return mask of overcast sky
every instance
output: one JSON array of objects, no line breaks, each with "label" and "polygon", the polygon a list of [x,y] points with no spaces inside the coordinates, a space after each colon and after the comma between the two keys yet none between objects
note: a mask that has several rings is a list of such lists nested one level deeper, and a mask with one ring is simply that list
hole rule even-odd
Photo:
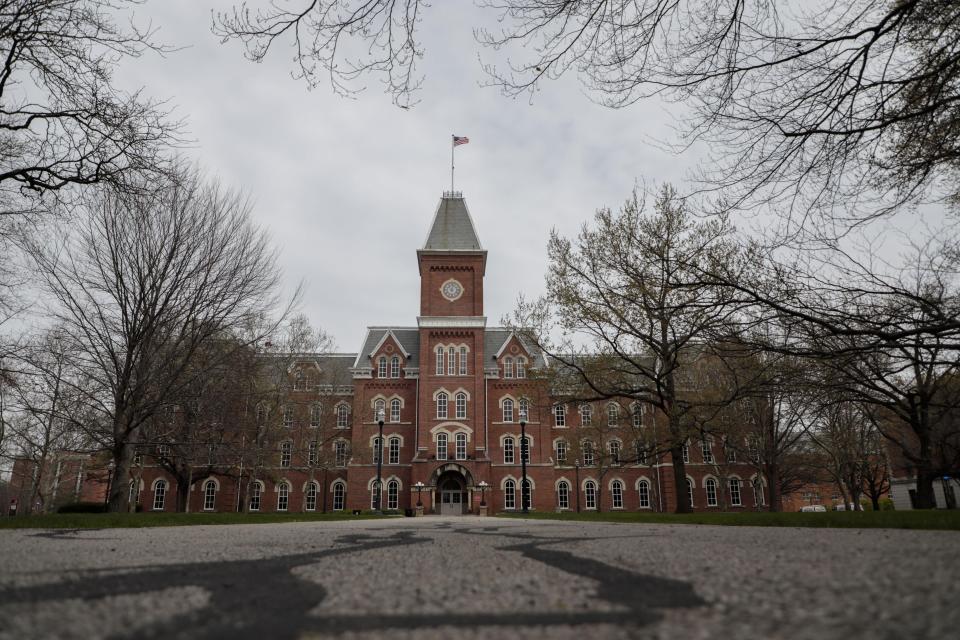
[{"label": "overcast sky", "polygon": [[355,100],[338,97],[326,86],[309,92],[304,82],[291,78],[291,49],[277,48],[262,65],[246,61],[237,42],[221,45],[211,31],[211,10],[231,7],[231,0],[149,0],[136,14],[159,29],[158,40],[184,49],[163,57],[152,55],[123,63],[117,81],[169,102],[195,142],[184,152],[227,185],[245,189],[254,200],[256,221],[266,227],[280,250],[287,286],[302,280],[306,288],[302,308],[314,324],[331,333],[341,351],[357,351],[367,325],[415,325],[419,302],[416,251],[424,240],[441,193],[449,188],[450,135],[470,136],[470,144],[457,148],[457,190],[462,190],[488,256],[485,296],[488,324],[495,324],[512,309],[518,294],[535,295],[542,291],[547,235],[552,226],[570,235],[602,205],[619,206],[636,182],[680,181],[693,160],[656,149],[650,139],[666,136],[671,120],[663,106],[649,101],[619,112],[592,103],[573,76],[545,86],[533,103],[505,98],[495,89],[484,87],[478,56],[491,57],[474,42],[473,29],[478,21],[492,18],[468,1],[438,2],[426,13],[420,32],[427,52],[421,68],[426,77],[419,105],[407,111],[394,106],[374,78],[368,78],[369,89]]}]

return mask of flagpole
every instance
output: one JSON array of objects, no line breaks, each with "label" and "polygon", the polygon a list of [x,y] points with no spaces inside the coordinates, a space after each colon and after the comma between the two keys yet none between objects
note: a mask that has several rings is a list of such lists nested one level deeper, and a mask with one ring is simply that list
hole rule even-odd
[{"label": "flagpole", "polygon": [[451,140],[451,196],[454,189],[454,152],[455,148],[454,139],[455,137],[452,133]]}]

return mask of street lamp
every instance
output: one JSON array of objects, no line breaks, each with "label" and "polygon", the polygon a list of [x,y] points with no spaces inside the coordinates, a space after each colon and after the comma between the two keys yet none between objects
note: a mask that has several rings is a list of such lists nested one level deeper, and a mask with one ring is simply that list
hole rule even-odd
[{"label": "street lamp", "polygon": [[422,508],[421,493],[425,486],[421,481],[417,481],[414,486],[418,494],[418,498],[416,506],[419,508]]},{"label": "street lamp", "polygon": [[481,500],[480,507],[486,507],[485,496],[485,491],[489,488],[489,484],[485,481],[480,481],[477,486],[481,489]]},{"label": "street lamp", "polygon": [[575,490],[576,500],[576,509],[577,513],[580,513],[580,485],[579,476],[580,462],[578,457],[575,461],[575,476],[576,486]]},{"label": "street lamp", "polygon": [[521,455],[522,477],[521,491],[522,511],[526,515],[529,511],[529,488],[527,476],[527,461],[529,450],[528,442],[525,433],[525,428],[527,420],[527,412],[525,408],[520,408],[520,414],[521,436]]},{"label": "street lamp", "polygon": [[382,470],[383,436],[383,430],[385,415],[384,409],[379,409],[377,413],[377,419],[379,427],[379,434],[377,444],[377,473],[375,511],[378,513],[382,512],[381,506],[382,494]]}]

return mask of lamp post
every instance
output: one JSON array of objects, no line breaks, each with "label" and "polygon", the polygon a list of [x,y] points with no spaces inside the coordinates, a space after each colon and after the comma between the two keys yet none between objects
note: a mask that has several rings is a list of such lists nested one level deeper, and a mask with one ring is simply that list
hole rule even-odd
[{"label": "lamp post", "polygon": [[521,490],[522,512],[527,515],[529,511],[529,488],[527,476],[527,461],[529,450],[528,442],[525,433],[525,428],[527,420],[527,410],[521,407],[520,412],[521,438],[521,456],[522,478]]},{"label": "lamp post", "polygon": [[376,491],[375,512],[382,513],[381,505],[382,497],[382,470],[383,436],[383,429],[385,414],[384,410],[380,409],[377,413],[377,419],[379,427],[379,431],[377,445],[377,472]]},{"label": "lamp post", "polygon": [[487,516],[487,506],[485,500],[485,491],[491,486],[485,481],[481,480],[477,486],[481,491],[480,516]]},{"label": "lamp post", "polygon": [[422,515],[422,511],[423,507],[421,499],[421,493],[425,486],[421,481],[417,481],[414,486],[417,492],[418,496],[416,506],[417,512],[416,510],[417,515]]},{"label": "lamp post", "polygon": [[578,457],[575,461],[575,477],[576,485],[575,489],[576,501],[576,512],[580,514],[580,487],[579,474],[580,462]]}]

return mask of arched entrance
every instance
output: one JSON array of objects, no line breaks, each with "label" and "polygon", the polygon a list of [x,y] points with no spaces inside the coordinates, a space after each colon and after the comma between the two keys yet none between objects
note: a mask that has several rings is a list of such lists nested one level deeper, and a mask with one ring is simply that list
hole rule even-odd
[{"label": "arched entrance", "polygon": [[458,472],[446,472],[439,477],[437,486],[439,510],[440,515],[464,515],[467,499],[467,494],[464,479]]},{"label": "arched entrance", "polygon": [[471,512],[471,501],[474,484],[472,475],[468,469],[462,465],[455,463],[447,463],[435,468],[429,479],[429,486],[434,488],[432,504],[434,513],[445,515],[462,515]]}]

